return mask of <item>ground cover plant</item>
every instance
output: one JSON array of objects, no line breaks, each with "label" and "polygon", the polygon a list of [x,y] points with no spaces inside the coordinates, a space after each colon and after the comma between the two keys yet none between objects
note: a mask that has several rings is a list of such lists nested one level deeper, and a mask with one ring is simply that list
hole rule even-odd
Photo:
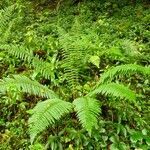
[{"label": "ground cover plant", "polygon": [[0,112],[0,149],[37,150],[80,150],[84,149],[91,150],[124,150],[137,149],[148,150],[150,147],[150,90],[150,33],[149,27],[150,23],[150,6],[149,1],[137,1],[93,0],[95,1],[85,0],[81,1],[75,0],[40,0],[28,1],[20,0],[15,1],[5,0],[0,1]]}]

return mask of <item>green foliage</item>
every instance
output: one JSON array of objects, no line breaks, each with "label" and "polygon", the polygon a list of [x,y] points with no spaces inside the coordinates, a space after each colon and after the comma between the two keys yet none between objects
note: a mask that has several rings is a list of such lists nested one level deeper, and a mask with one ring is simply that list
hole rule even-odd
[{"label": "green foliage", "polygon": [[10,87],[14,87],[18,89],[16,90],[22,91],[26,93],[28,93],[32,95],[35,95],[47,98],[54,98],[58,97],[54,92],[47,88],[47,87],[40,84],[36,81],[33,81],[28,78],[24,76],[21,76],[17,75],[15,76],[13,77],[15,78],[6,78],[0,82],[0,92],[5,93],[3,92],[7,92],[7,91]]},{"label": "green foliage", "polygon": [[149,149],[149,134],[150,129],[149,116],[150,112],[149,105],[149,89],[150,85],[149,79],[150,69],[149,65],[150,61],[149,44],[149,5],[148,1],[136,1],[136,3],[131,3],[131,1],[114,1],[116,0],[102,1],[97,0],[91,1],[52,1],[42,0],[38,1],[22,0],[2,0],[0,3],[0,66],[0,126],[1,130],[0,137],[0,149],[51,149],[55,150],[60,149],[76,149],[74,150],[85,149],[89,150],[96,149]]},{"label": "green foliage", "polygon": [[[75,23],[73,27],[70,29],[70,33],[60,32],[62,34],[59,39],[59,43],[61,46],[63,52],[62,68],[64,68],[65,75],[68,81],[69,85],[75,89],[76,86],[79,85],[80,79],[85,69],[86,71],[86,66],[90,57],[94,52],[94,49],[97,49],[97,44],[95,47],[94,43],[96,43],[97,38],[98,37],[93,37],[96,35],[92,35],[93,33],[90,35],[86,35],[86,33],[82,32],[82,27],[79,26],[79,22],[78,17],[76,20],[75,18]],[[76,31],[79,35],[77,37],[76,33]],[[93,40],[93,43],[90,41]],[[92,39],[96,38],[95,40]],[[81,34],[80,32],[81,29]],[[88,32],[87,30],[86,32]],[[93,53],[92,51],[93,49]]]},{"label": "green foliage", "polygon": [[77,115],[84,128],[88,130],[90,134],[90,131],[91,133],[93,127],[96,126],[97,126],[98,119],[97,121],[97,119],[100,112],[100,105],[98,101],[98,100],[92,98],[86,97],[83,97],[75,99],[73,103],[75,106],[75,111],[77,111]]},{"label": "green foliage", "polygon": [[16,45],[12,45],[6,44],[8,45],[1,45],[0,49],[4,50],[11,55],[15,56],[21,59],[30,63],[32,61],[32,57],[33,57],[32,51],[27,48],[26,48],[23,46]]},{"label": "green foliage", "polygon": [[121,99],[126,99],[130,101],[135,101],[136,98],[135,93],[128,88],[123,85],[115,83],[111,83],[107,84],[103,84],[99,86],[91,92],[90,91],[89,96],[91,96],[95,94],[101,93],[105,95],[119,97]]},{"label": "green foliage", "polygon": [[134,64],[128,64],[126,65],[122,65],[115,67],[112,68],[108,70],[102,75],[100,79],[100,83],[109,82],[110,82],[115,78],[113,77],[117,78],[117,76],[121,76],[135,73],[140,73],[146,76],[146,75],[150,75],[150,67],[145,67]]},{"label": "green foliage", "polygon": [[38,103],[34,109],[33,109],[31,113],[33,114],[31,118],[29,119],[30,129],[31,143],[32,143],[35,137],[38,133],[42,131],[51,124],[51,126],[54,122],[55,124],[55,120],[59,120],[64,114],[69,112],[72,108],[72,105],[68,102],[63,101],[59,99],[52,99],[42,102]]},{"label": "green foliage", "polygon": [[2,45],[1,44],[0,49],[4,50],[8,53],[13,56],[15,56],[27,62],[28,62],[28,64],[34,67],[35,71],[38,74],[39,73],[44,77],[49,80],[52,73],[52,69],[53,69],[51,64],[48,62],[46,62],[39,58],[33,55],[33,51],[29,49],[24,46],[10,45]]},{"label": "green foliage", "polygon": [[[54,122],[54,119],[58,120],[63,115],[61,114],[67,113],[70,109],[71,107],[68,102],[63,102],[62,100],[54,99],[53,98],[57,97],[55,93],[44,86],[35,81],[33,81],[24,76],[14,76],[14,79],[11,79],[7,78],[1,81],[0,87],[1,85],[0,91],[3,93],[7,91],[7,89],[11,87],[11,86],[15,86],[19,91],[21,90],[24,92],[35,95],[42,96],[40,97],[52,98],[51,100],[47,100],[38,104],[37,105],[33,110],[33,115],[30,120],[31,128],[31,141],[33,142],[34,139],[37,134],[42,131],[48,126]],[[97,125],[97,117],[100,111],[99,105],[98,101],[92,98],[88,97],[82,97],[74,100],[73,104],[75,105],[75,111],[77,111],[77,115],[84,128],[88,131],[91,132],[92,128]],[[124,98],[131,100],[135,100],[135,96],[134,93],[127,88],[122,85],[121,85],[113,83],[110,84],[102,85],[90,93],[89,92],[89,96],[91,96],[98,93],[106,94],[106,95],[110,94],[117,97]],[[34,125],[31,124],[33,123]]]},{"label": "green foliage", "polygon": [[[11,5],[0,10],[0,21],[1,19],[0,26],[0,32],[1,42],[0,42],[1,44],[5,44],[11,41],[11,42],[15,42],[16,36],[17,38],[21,35],[22,31],[18,32],[21,28],[22,23],[23,25],[23,20],[24,14],[22,5],[14,4]],[[15,33],[14,35],[13,31],[17,29],[18,27],[18,29]],[[18,38],[21,39],[21,37]]]}]

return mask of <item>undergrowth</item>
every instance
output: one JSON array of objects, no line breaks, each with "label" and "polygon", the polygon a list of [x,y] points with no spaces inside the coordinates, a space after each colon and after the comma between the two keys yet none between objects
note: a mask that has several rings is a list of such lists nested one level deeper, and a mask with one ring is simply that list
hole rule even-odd
[{"label": "undergrowth", "polygon": [[149,29],[150,19],[149,1],[118,1],[112,0],[106,1],[102,0],[88,1],[69,0],[59,1],[58,0],[52,1],[43,0],[37,1],[24,0],[10,1],[1,0],[0,5],[0,39],[0,99],[0,149],[5,150],[17,149],[36,150],[50,149],[55,150],[62,149],[75,150],[88,149],[86,150],[99,149],[123,150],[132,149],[141,149],[146,150],[150,148],[150,142],[149,138],[150,132],[150,106],[150,87],[150,65],[149,67],[150,59],[150,33]]}]

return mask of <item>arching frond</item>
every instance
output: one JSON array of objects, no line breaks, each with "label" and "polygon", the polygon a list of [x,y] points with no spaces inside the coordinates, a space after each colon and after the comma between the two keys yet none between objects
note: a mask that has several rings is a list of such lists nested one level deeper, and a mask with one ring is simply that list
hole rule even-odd
[{"label": "arching frond", "polygon": [[10,21],[11,21],[13,13],[15,9],[15,6],[17,5],[12,5],[4,9],[1,9],[0,12],[0,21],[1,19],[0,24],[0,30],[1,28],[0,32],[3,28],[3,30],[7,28],[9,26],[7,26]]},{"label": "arching frond", "polygon": [[33,66],[36,72],[41,74],[41,75],[47,79],[50,79],[52,70],[51,64],[38,58],[39,57],[34,56],[32,50],[29,49],[24,46],[16,45],[0,45],[0,49],[5,50],[8,54],[16,57],[28,62],[28,64],[32,66],[32,68]]},{"label": "arching frond", "polygon": [[39,102],[31,112],[32,112],[32,115],[30,119],[29,120],[29,126],[30,126],[29,130],[31,138],[31,144],[33,141],[37,134],[44,130],[50,125],[51,125],[56,122],[55,121],[60,119],[63,115],[70,112],[72,108],[72,104],[68,102],[63,101],[59,99],[51,99],[41,102]]},{"label": "arching frond", "polygon": [[77,116],[82,125],[86,130],[90,132],[95,125],[96,127],[97,122],[97,118],[99,113],[100,113],[100,105],[98,101],[96,99],[88,97],[83,97],[75,99],[73,103],[75,106],[75,111],[77,112]]},{"label": "arching frond", "polygon": [[127,87],[121,84],[113,83],[109,83],[107,84],[103,84],[98,87],[94,90],[88,94],[88,96],[92,96],[99,93],[106,95],[109,95],[121,98],[122,99],[126,99],[131,101],[135,101],[136,97],[135,93],[132,91]]},{"label": "arching frond", "polygon": [[108,70],[104,73],[102,75],[100,78],[100,79],[99,83],[110,82],[111,82],[114,77],[116,77],[120,75],[125,75],[135,73],[142,73],[144,75],[150,75],[150,67],[144,67],[139,65],[133,64],[125,64],[127,65],[122,65],[115,67],[112,68]]},{"label": "arching frond", "polygon": [[25,76],[18,75],[14,75],[16,76],[13,76],[13,78],[5,78],[5,79],[0,81],[0,92],[5,93],[8,89],[10,87],[16,87],[17,89],[30,94],[37,95],[43,97],[50,98],[54,98],[59,97],[56,94],[45,86],[42,85],[36,81],[31,80]]},{"label": "arching frond", "polygon": [[12,45],[8,44],[10,45],[0,45],[0,49],[5,50],[9,55],[16,56],[16,57],[21,59],[30,63],[31,62],[33,58],[33,54],[32,51],[24,47],[25,46],[14,45],[10,44]]},{"label": "arching frond", "polygon": [[[11,39],[12,39],[12,35],[15,27],[17,30],[17,25],[19,25],[21,20],[22,20],[22,18],[19,13],[21,12],[21,10],[20,12],[21,8],[20,6],[16,4],[13,4],[0,10],[0,34],[1,40],[0,42],[1,44],[7,42]],[[16,31],[15,34],[17,33]]]}]

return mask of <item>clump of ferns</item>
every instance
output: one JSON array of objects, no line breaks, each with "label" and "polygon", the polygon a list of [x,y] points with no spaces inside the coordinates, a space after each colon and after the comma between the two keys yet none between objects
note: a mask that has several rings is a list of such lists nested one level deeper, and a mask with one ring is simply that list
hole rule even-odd
[{"label": "clump of ferns", "polygon": [[77,97],[71,103],[70,100],[63,100],[62,96],[57,94],[46,86],[42,85],[38,82],[34,80],[32,80],[25,76],[21,75],[15,75],[11,78],[6,78],[0,81],[0,93],[5,94],[10,86],[14,86],[17,90],[33,95],[37,95],[46,98],[47,100],[40,102],[38,102],[36,106],[31,110],[30,109],[31,116],[29,120],[29,131],[31,139],[31,142],[33,142],[37,135],[56,122],[56,120],[60,120],[62,116],[73,111],[76,112],[77,117],[82,125],[84,129],[91,133],[93,128],[97,125],[100,113],[101,99],[96,99],[96,95],[98,94],[110,97],[114,97],[118,98],[122,100],[123,99],[127,101],[127,103],[131,103],[136,104],[136,94],[126,86],[120,83],[112,82],[113,78],[120,75],[124,75],[136,73],[140,73],[147,76],[150,75],[150,67],[144,67],[134,64],[126,64],[128,65],[123,65],[111,68],[102,74],[100,79],[98,83],[97,83],[95,87],[91,88],[91,91],[87,94],[83,96]]},{"label": "clump of ferns", "polygon": [[[68,86],[71,91],[76,93],[76,87],[79,86],[82,81],[85,77],[84,78],[85,71],[89,71],[87,69],[87,60],[89,56],[90,55],[86,54],[87,49],[78,49],[70,47],[65,49],[59,49],[58,52],[54,53],[54,55],[48,58],[52,58],[51,59],[47,61],[48,60],[43,60],[47,57],[46,51],[42,50],[36,50],[36,51],[32,48],[28,48],[28,47],[24,45],[10,44],[4,44],[0,46],[0,49],[4,51],[4,53],[5,53],[11,56],[14,56],[22,60],[26,63],[28,64],[29,68],[33,69],[33,73],[34,71],[36,75],[37,73],[37,77],[40,75],[46,79],[44,80],[51,80],[53,84],[60,85],[64,84]],[[56,80],[57,78],[58,82],[56,84]],[[43,58],[43,53],[44,55],[44,59]],[[41,55],[42,53],[42,57],[41,59]]]}]

